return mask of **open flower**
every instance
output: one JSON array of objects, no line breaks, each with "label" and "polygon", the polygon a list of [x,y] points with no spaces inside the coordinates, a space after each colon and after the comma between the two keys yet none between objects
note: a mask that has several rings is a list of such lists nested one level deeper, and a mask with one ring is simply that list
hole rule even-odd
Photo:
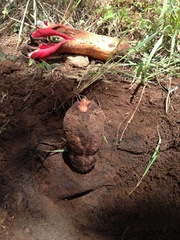
[{"label": "open flower", "polygon": [[104,61],[108,60],[112,56],[117,54],[124,55],[129,48],[129,44],[125,41],[121,41],[120,39],[108,36],[101,35],[86,31],[76,29],[65,25],[59,24],[55,24],[39,21],[38,20],[37,25],[38,29],[31,34],[31,39],[34,44],[38,40],[43,40],[44,38],[48,38],[52,36],[56,37],[60,37],[63,39],[59,42],[45,43],[39,45],[37,49],[32,52],[28,54],[29,57],[35,59],[46,59],[54,54],[59,55],[63,53],[70,53],[83,55],[87,56]]},{"label": "open flower", "polygon": [[53,29],[53,26],[49,27],[44,27],[47,25],[44,25],[43,28],[41,28],[35,31],[31,34],[31,38],[36,39],[43,39],[52,36],[58,36],[65,39],[58,43],[52,43],[38,45],[40,46],[34,51],[28,54],[29,57],[35,59],[43,59],[56,52],[62,44],[73,39],[73,38],[63,33],[57,31]]}]

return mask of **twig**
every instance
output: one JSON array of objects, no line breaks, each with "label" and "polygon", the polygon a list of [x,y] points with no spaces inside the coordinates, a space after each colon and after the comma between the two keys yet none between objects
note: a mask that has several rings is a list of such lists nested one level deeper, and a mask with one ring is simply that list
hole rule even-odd
[{"label": "twig", "polygon": [[11,120],[7,120],[7,121],[0,129],[0,134],[1,134],[4,128],[10,121]]},{"label": "twig", "polygon": [[70,1],[67,7],[64,15],[64,19],[67,19],[69,16],[72,10],[74,3],[74,2],[75,1],[71,0]]},{"label": "twig", "polygon": [[[22,21],[12,17],[8,15],[9,19],[16,22],[21,23]],[[28,26],[32,28],[34,28],[36,27],[32,25],[25,22],[24,21],[24,25]]]},{"label": "twig", "polygon": [[21,21],[20,30],[19,28],[18,42],[16,47],[16,51],[18,48],[20,43],[21,35],[22,33],[25,20],[25,19],[27,12],[30,1],[31,0],[28,0],[24,11],[23,17]]},{"label": "twig", "polygon": [[118,140],[119,136],[119,132],[121,128],[121,127],[123,124],[127,119],[129,115],[130,114],[128,114],[119,125],[118,128],[116,138],[116,147],[118,145],[119,141]]},{"label": "twig", "polygon": [[34,23],[35,27],[37,23],[37,11],[36,0],[33,0],[33,11]]},{"label": "twig", "polygon": [[165,103],[165,111],[167,115],[170,103],[170,99],[173,94],[178,88],[178,86],[177,86],[173,88],[171,88],[171,84],[172,80],[170,77],[169,84],[166,100]]},{"label": "twig", "polygon": [[145,85],[142,90],[139,100],[131,116],[122,132],[121,137],[120,136],[119,142],[121,142],[125,133],[125,132],[127,129],[129,125],[134,117],[134,116],[138,109],[142,99],[143,95],[145,91],[146,85]]}]

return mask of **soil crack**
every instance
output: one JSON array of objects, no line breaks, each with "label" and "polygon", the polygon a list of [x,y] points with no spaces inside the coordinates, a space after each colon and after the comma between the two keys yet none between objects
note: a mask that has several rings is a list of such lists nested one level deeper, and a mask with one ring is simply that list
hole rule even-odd
[{"label": "soil crack", "polygon": [[94,191],[103,187],[107,187],[111,186],[111,187],[115,185],[111,185],[107,184],[109,185],[104,185],[98,186],[94,188],[90,189],[77,193],[67,196],[60,198],[62,200],[71,200],[82,197]]},{"label": "soil crack", "polygon": [[71,200],[82,197],[86,195],[95,190],[96,189],[91,189],[78,193],[68,196],[61,198],[61,200]]}]

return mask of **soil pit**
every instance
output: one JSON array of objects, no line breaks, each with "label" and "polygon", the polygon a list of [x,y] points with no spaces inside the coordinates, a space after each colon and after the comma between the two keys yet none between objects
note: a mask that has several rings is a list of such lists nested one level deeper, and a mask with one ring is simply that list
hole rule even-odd
[{"label": "soil pit", "polygon": [[[74,68],[63,62],[53,71],[44,72],[40,69],[29,67],[27,59],[19,52],[16,56],[11,54],[14,50],[17,36],[12,36],[10,40],[2,36],[0,40],[1,45],[7,56],[6,60],[0,63],[0,144],[1,148],[0,157],[0,239],[5,240],[65,240],[92,239],[113,240],[117,239],[132,240],[151,239],[163,240],[167,239],[178,240],[180,235],[180,212],[179,204],[180,182],[179,178],[180,166],[180,145],[179,138],[180,116],[179,112],[180,106],[180,90],[175,91],[171,99],[169,111],[165,114],[164,106],[166,95],[160,86],[151,85],[146,89],[141,102],[131,122],[127,125],[128,120],[136,107],[142,91],[142,86],[138,90],[131,88],[130,81],[114,73],[104,75],[104,79],[83,94],[99,103],[106,116],[105,129],[105,139],[96,158],[97,162],[94,169],[89,174],[79,174],[71,170],[61,153],[53,153],[52,150],[63,149],[66,143],[62,123],[66,111],[73,100],[62,106],[63,102],[71,95],[77,83],[75,76],[82,75],[86,69],[80,68]],[[158,158],[138,188],[130,196],[129,193],[135,186],[138,180],[142,175],[158,143],[158,137],[157,126],[158,126],[162,141]],[[179,79],[174,79],[173,83],[178,85]],[[126,132],[122,132],[127,127]]]}]

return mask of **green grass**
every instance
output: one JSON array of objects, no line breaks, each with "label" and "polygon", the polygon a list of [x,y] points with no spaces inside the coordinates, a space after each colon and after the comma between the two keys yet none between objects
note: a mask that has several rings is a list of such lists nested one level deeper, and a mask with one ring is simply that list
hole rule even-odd
[{"label": "green grass", "polygon": [[158,127],[157,129],[158,133],[158,141],[157,146],[156,146],[154,151],[148,164],[142,176],[138,181],[136,185],[129,193],[129,195],[133,193],[139,186],[142,182],[146,175],[148,174],[149,170],[156,160],[159,154],[159,151],[161,143],[161,138]]},{"label": "green grass", "polygon": [[[101,66],[96,73],[88,72],[84,75],[91,75],[91,79],[84,84],[83,79],[87,76],[83,76],[80,80],[80,83],[77,87],[77,93],[80,93],[93,84],[104,74],[108,72],[114,72],[119,68],[122,75],[131,78],[133,83],[136,82],[145,85],[149,84],[153,82],[158,82],[160,78],[166,77],[166,79],[179,78],[180,76],[180,53],[179,55],[180,47],[180,10],[178,1],[169,1],[165,0],[162,6],[160,3],[154,11],[152,6],[148,7],[146,1],[138,2],[141,7],[142,14],[138,13],[133,18],[130,23],[130,13],[126,14],[123,19],[124,23],[124,27],[127,38],[132,39],[132,47],[126,55],[120,58],[118,62],[112,63],[108,62]],[[107,11],[108,17],[105,14],[105,20],[110,22],[110,27],[114,30],[113,25],[114,27],[113,21],[115,22],[119,13],[115,13],[115,8],[110,9],[111,13]],[[144,32],[143,36],[139,35],[136,38],[137,32]],[[137,26],[134,26],[134,18],[136,18]],[[131,73],[128,72],[126,68],[131,69]],[[133,5],[132,1],[128,1]],[[142,17],[146,15],[146,19]],[[146,4],[145,8],[142,7]],[[130,11],[127,8],[126,11]],[[128,30],[126,25],[128,25]]]}]

